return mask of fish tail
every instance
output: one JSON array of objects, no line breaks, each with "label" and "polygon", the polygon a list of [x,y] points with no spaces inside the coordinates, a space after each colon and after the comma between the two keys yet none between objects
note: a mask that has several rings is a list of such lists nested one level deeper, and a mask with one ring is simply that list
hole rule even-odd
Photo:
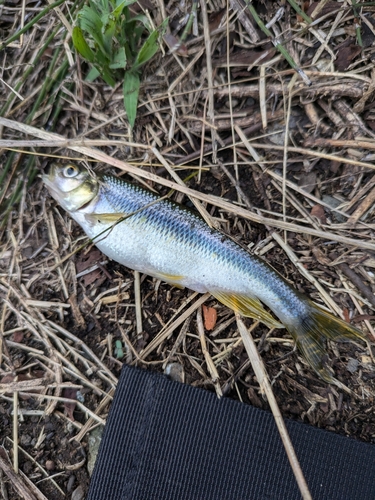
[{"label": "fish tail", "polygon": [[323,380],[329,383],[333,383],[342,386],[334,377],[332,370],[327,364],[328,356],[325,344],[326,340],[340,341],[359,340],[366,341],[366,338],[362,331],[339,318],[327,312],[309,300],[307,300],[308,308],[308,313],[303,317],[289,324],[285,324],[287,329],[294,339],[299,350],[309,364]]}]

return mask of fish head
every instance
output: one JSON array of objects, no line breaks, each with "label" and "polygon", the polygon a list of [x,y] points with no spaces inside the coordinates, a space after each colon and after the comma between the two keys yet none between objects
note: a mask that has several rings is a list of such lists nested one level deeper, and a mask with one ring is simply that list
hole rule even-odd
[{"label": "fish head", "polygon": [[97,196],[99,188],[99,180],[93,177],[87,169],[73,164],[62,165],[57,163],[52,163],[42,175],[42,179],[51,195],[63,208],[69,212],[74,212],[82,208],[90,203]]}]

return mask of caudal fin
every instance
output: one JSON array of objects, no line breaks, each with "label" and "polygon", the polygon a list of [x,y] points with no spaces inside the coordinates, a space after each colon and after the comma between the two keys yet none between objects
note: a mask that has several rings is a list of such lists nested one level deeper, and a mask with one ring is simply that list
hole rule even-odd
[{"label": "caudal fin", "polygon": [[365,341],[366,337],[360,330],[353,326],[325,311],[311,301],[308,301],[310,311],[307,315],[298,321],[286,326],[296,343],[301,353],[309,364],[318,374],[324,380],[329,383],[333,383],[342,386],[334,377],[331,370],[326,363],[328,359],[325,343],[326,339],[336,341],[361,340]]}]

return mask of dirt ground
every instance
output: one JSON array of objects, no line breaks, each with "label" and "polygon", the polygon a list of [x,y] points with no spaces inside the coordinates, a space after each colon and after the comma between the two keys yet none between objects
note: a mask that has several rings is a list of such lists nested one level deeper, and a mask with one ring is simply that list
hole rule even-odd
[{"label": "dirt ground", "polygon": [[[89,67],[74,51],[69,33],[80,6],[67,2],[50,9],[38,2],[25,2],[25,33],[9,40],[21,26],[22,10],[17,2],[0,4],[0,59],[2,64],[0,102],[1,149],[0,197],[0,497],[11,500],[24,498],[57,500],[85,498],[89,484],[90,438],[94,429],[103,428],[123,363],[166,373],[172,368],[178,380],[270,411],[269,403],[261,392],[242,341],[233,312],[208,295],[203,303],[204,340],[199,325],[200,295],[134,272],[109,259],[88,243],[82,230],[49,195],[38,175],[52,160],[86,162],[97,172],[113,173],[167,195],[170,181],[177,183],[171,198],[193,208],[192,198],[179,190],[183,183],[197,194],[198,202],[213,226],[267,261],[298,290],[364,331],[371,342],[375,315],[374,171],[375,127],[374,101],[375,7],[358,4],[355,9],[347,2],[303,2],[302,8],[310,23],[287,2],[253,2],[253,7],[272,33],[268,37],[239,0],[190,3],[161,1],[140,3],[157,27],[168,16],[168,30],[159,50],[142,72],[137,120],[131,131],[123,105],[121,82],[113,89],[99,78],[92,82],[84,81]],[[375,366],[369,346],[363,342],[331,343],[327,346],[328,363],[344,388],[325,383],[305,362],[285,330],[273,330],[245,318],[258,347],[283,416],[362,441],[375,442]],[[297,72],[275,48],[276,38],[296,62]],[[185,39],[179,44],[190,15],[192,23]]]}]

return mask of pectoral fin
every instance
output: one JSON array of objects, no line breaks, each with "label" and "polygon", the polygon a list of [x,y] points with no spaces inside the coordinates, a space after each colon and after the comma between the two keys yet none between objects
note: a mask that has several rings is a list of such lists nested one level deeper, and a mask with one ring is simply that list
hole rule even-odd
[{"label": "pectoral fin", "polygon": [[123,213],[92,213],[90,214],[85,214],[85,219],[91,224],[98,224],[96,223],[105,224],[113,224],[117,222],[126,215]]},{"label": "pectoral fin", "polygon": [[211,294],[219,301],[231,309],[241,314],[246,317],[250,317],[260,321],[271,328],[284,328],[284,325],[272,317],[263,307],[260,301],[256,298],[238,294],[239,295],[216,291],[210,291]]}]

